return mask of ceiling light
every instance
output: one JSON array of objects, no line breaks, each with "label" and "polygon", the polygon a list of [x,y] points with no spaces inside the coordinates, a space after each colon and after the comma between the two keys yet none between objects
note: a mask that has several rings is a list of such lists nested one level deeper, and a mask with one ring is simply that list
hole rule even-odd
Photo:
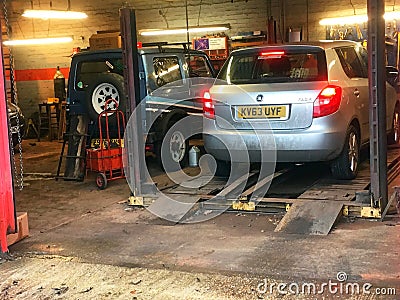
[{"label": "ceiling light", "polygon": [[58,37],[56,38],[40,38],[34,39],[14,40],[8,40],[3,42],[4,45],[9,46],[30,45],[41,45],[48,44],[65,43],[72,42],[74,38],[70,37]]},{"label": "ceiling light", "polygon": [[363,23],[368,21],[368,16],[366,15],[354,15],[352,16],[343,17],[331,18],[326,18],[319,21],[319,24],[322,25],[337,25],[354,24]]},{"label": "ceiling light", "polygon": [[25,10],[23,14],[21,15],[24,17],[30,18],[51,19],[83,19],[88,17],[86,13],[67,10],[68,11],[54,10]]},{"label": "ceiling light", "polygon": [[[364,23],[368,21],[368,16],[366,15],[354,15],[350,16],[333,18],[326,18],[319,21],[319,24],[322,25],[326,26],[331,25],[344,25],[357,24]],[[384,19],[387,21],[396,20],[396,19],[400,20],[400,12],[397,12],[394,11],[390,12],[386,12],[384,15]]]},{"label": "ceiling light", "polygon": [[390,11],[392,12],[386,12],[384,15],[385,20],[389,21],[392,20],[396,20],[396,19],[400,20],[400,12]]},{"label": "ceiling light", "polygon": [[159,29],[152,29],[140,30],[140,35],[145,36],[167,35],[178,34],[186,34],[187,32],[192,33],[196,33],[210,31],[222,31],[231,29],[229,24],[219,24],[217,25],[212,25],[200,26],[185,28],[181,28]]}]

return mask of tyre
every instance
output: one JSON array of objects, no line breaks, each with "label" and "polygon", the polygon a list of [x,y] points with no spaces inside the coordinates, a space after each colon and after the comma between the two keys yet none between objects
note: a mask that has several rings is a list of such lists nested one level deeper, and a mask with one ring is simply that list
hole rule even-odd
[{"label": "tyre", "polygon": [[[124,80],[122,76],[118,74],[112,73],[102,73],[97,75],[93,81],[89,85],[88,91],[86,95],[86,101],[88,114],[91,119],[96,121],[100,113],[104,111],[105,107],[106,101],[110,99],[114,99],[118,106],[121,111],[125,112],[126,108],[126,98],[125,93]],[[110,109],[116,109],[116,105],[112,101],[108,107]],[[110,119],[115,119],[115,116],[109,115]]]},{"label": "tyre", "polygon": [[107,186],[107,179],[105,174],[103,173],[98,173],[96,179],[96,183],[97,187],[101,190],[104,190]]},{"label": "tyre", "polygon": [[156,148],[157,153],[156,153],[159,164],[162,169],[167,172],[171,172],[176,171],[185,167],[188,165],[189,139],[187,137],[185,140],[186,133],[186,129],[182,125],[174,123],[169,123],[168,128],[171,128],[165,132],[163,140],[157,144]]},{"label": "tyre", "polygon": [[229,177],[231,169],[231,162],[227,161],[218,160],[217,158],[216,162],[217,164],[216,173],[215,171],[215,176],[222,177]]},{"label": "tyre", "polygon": [[400,143],[400,106],[398,105],[396,105],[395,109],[393,114],[392,127],[391,131],[388,137],[388,144],[393,145],[399,145]]},{"label": "tyre", "polygon": [[342,151],[338,157],[330,163],[331,172],[334,178],[339,179],[344,179],[346,180],[353,179],[357,176],[359,164],[360,156],[360,136],[358,131],[354,125],[350,125],[347,131],[346,136],[345,143]]}]

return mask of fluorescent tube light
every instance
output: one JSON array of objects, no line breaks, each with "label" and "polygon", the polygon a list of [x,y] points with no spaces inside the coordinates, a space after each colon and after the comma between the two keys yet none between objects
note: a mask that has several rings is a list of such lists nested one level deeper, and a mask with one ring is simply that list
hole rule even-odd
[{"label": "fluorescent tube light", "polygon": [[392,12],[386,12],[384,15],[385,20],[389,21],[392,20],[396,20],[396,19],[400,20],[400,12],[390,11]]},{"label": "fluorescent tube light", "polygon": [[47,10],[25,10],[23,14],[21,15],[24,17],[30,18],[49,19],[83,19],[88,17],[86,13],[73,11]]},{"label": "fluorescent tube light", "polygon": [[14,40],[8,40],[3,42],[4,45],[9,46],[30,45],[41,45],[48,44],[65,43],[72,42],[74,38],[70,37],[58,37],[56,38],[40,38],[34,39]]},{"label": "fluorescent tube light", "polygon": [[181,28],[159,29],[150,29],[140,30],[140,35],[145,36],[167,35],[178,34],[186,34],[187,32],[192,33],[196,33],[210,31],[222,31],[231,29],[229,24],[220,24],[218,25],[212,25],[193,27],[185,28]]},{"label": "fluorescent tube light", "polygon": [[[324,26],[331,25],[341,25],[358,24],[363,23],[368,21],[368,16],[366,15],[354,15],[350,16],[333,18],[326,18],[319,21],[319,24]],[[387,21],[388,21],[399,19],[400,21],[400,12],[397,12],[393,11],[391,12],[386,12],[383,17]]]},{"label": "fluorescent tube light", "polygon": [[326,18],[319,21],[319,24],[322,25],[339,25],[352,24],[356,24],[363,23],[368,21],[368,16],[366,15],[355,15],[351,16],[334,18]]}]

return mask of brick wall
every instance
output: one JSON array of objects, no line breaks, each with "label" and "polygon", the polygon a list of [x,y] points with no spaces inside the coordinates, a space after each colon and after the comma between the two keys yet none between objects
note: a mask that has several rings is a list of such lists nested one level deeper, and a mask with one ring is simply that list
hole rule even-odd
[{"label": "brick wall", "polygon": [[[302,30],[304,39],[308,38],[312,40],[325,38],[325,28],[319,25],[318,21],[322,18],[327,17],[351,15],[355,12],[361,14],[366,12],[366,0],[352,0],[354,10],[348,0],[325,1],[317,0],[239,0],[220,0],[188,0],[189,25],[220,23],[230,23],[232,29],[226,32],[230,36],[246,31],[266,30],[268,17],[273,16],[278,25],[278,29],[285,38],[289,27]],[[32,20],[21,17],[22,10],[31,8],[30,1],[17,0],[9,2],[9,15],[13,39],[21,38],[72,35],[74,39],[73,43],[48,46],[36,46],[14,47],[15,66],[17,70],[48,68],[53,68],[55,73],[56,66],[69,67],[71,51],[73,47],[87,48],[90,36],[100,30],[112,30],[119,29],[119,9],[123,1],[118,0],[98,0],[72,1],[71,10],[81,10],[87,13],[89,18],[83,21]],[[137,29],[160,28],[186,26],[184,1],[162,1],[132,0],[126,2],[136,9],[137,23]],[[18,81],[19,103],[27,116],[37,110],[37,104],[47,98],[53,96],[53,80],[41,80],[39,81]],[[139,38],[142,42],[155,41],[182,41],[186,40],[186,35],[172,36]],[[53,1],[53,9],[66,9],[66,2],[60,1]],[[49,9],[49,1],[40,1],[40,8]],[[386,1],[387,11],[392,9],[393,1]],[[34,1],[34,8],[39,8],[38,3]]]}]

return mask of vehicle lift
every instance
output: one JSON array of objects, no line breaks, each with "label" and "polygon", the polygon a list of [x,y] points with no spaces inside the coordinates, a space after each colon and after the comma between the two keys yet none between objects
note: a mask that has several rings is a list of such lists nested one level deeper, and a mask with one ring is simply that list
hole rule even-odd
[{"label": "vehicle lift", "polygon": [[[245,178],[239,178],[226,187],[224,181],[218,178],[213,179],[197,177],[181,184],[164,187],[162,192],[193,204],[190,209],[175,212],[177,222],[184,222],[192,215],[205,210],[218,210],[229,208],[235,210],[258,212],[285,211],[285,215],[275,230],[288,233],[327,235],[340,215],[383,220],[393,200],[399,202],[400,192],[399,187],[394,187],[394,192],[388,202],[388,184],[400,174],[400,157],[397,149],[391,152],[391,157],[387,158],[387,151],[385,125],[385,85],[384,52],[385,47],[384,32],[385,25],[382,16],[384,12],[384,4],[377,0],[368,0],[369,30],[369,56],[370,108],[370,120],[372,120],[370,130],[370,165],[353,181],[343,181],[319,182],[296,199],[276,198],[263,198],[257,203],[250,200],[252,194],[257,192],[255,185],[257,178],[257,172],[251,173]],[[142,172],[145,167],[144,160],[133,163],[133,157],[140,157],[139,152],[142,133],[139,119],[133,134],[127,142],[130,155],[129,160],[129,172],[133,175],[134,182],[129,200],[129,205],[149,206],[162,195],[149,188],[149,181]],[[121,20],[125,65],[132,66],[138,65],[131,62],[137,56],[131,46],[136,44],[136,33],[134,11],[127,9],[121,9]],[[138,71],[128,67],[127,85],[129,109],[131,113],[138,103],[136,84]],[[285,172],[279,172],[270,177],[263,178],[258,184],[259,188],[280,176]],[[194,183],[203,182],[208,183],[195,190],[186,187]],[[238,196],[234,194],[244,183],[247,188]]]}]

